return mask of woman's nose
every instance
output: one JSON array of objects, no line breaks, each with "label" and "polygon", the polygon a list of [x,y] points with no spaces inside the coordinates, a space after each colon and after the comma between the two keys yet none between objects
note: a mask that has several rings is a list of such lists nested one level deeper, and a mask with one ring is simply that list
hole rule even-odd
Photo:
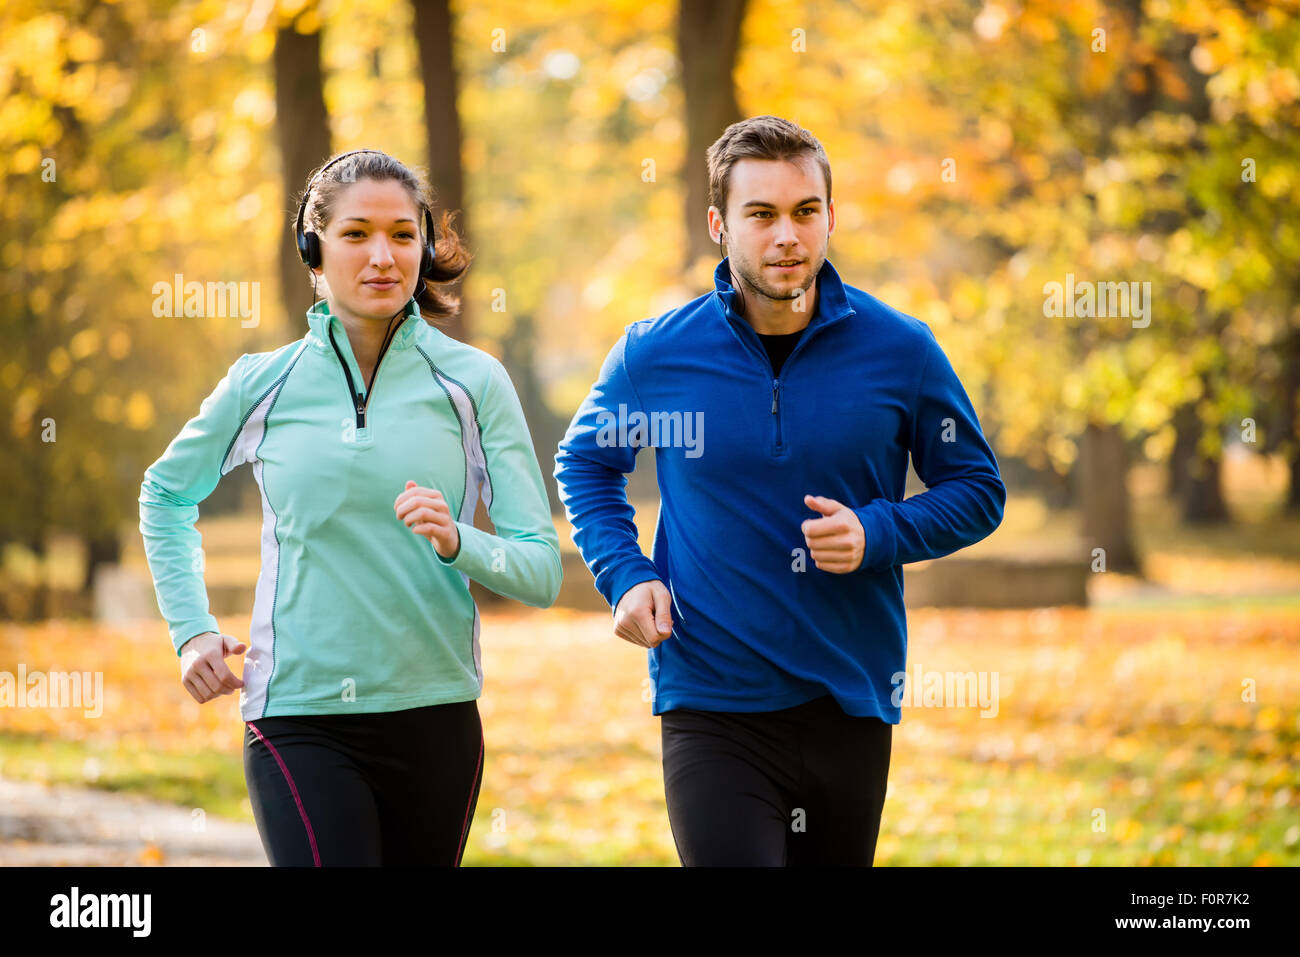
[{"label": "woman's nose", "polygon": [[377,267],[386,267],[392,264],[394,260],[388,241],[379,237],[372,246],[371,263]]}]

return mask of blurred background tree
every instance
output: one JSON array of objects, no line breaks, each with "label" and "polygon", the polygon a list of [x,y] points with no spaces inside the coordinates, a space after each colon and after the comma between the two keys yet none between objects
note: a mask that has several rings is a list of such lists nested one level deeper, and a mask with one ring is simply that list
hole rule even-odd
[{"label": "blurred background tree", "polygon": [[[704,150],[731,120],[761,112],[788,116],[817,133],[831,156],[838,221],[830,256],[847,280],[931,324],[952,359],[1015,486],[1079,511],[1083,539],[1105,549],[1110,569],[1142,570],[1126,476],[1131,462],[1161,463],[1187,523],[1227,521],[1220,469],[1229,445],[1281,456],[1291,477],[1286,506],[1300,512],[1300,323],[1296,156],[1299,92],[1296,6],[1223,0],[888,4],[794,2],[529,4],[318,0],[47,2],[13,0],[0,16],[0,159],[6,232],[0,244],[0,422],[11,434],[3,464],[3,542],[39,556],[53,528],[87,543],[86,586],[99,563],[115,561],[143,473],[239,353],[271,349],[303,334],[311,284],[292,244],[292,215],[308,177],[332,152],[373,145],[428,170],[440,208],[453,209],[475,256],[452,333],[502,358],[521,396],[554,507],[553,448],[621,328],[707,291],[717,255],[706,227]],[[1044,315],[1045,283],[1078,281],[1151,283],[1151,321]],[[184,280],[258,283],[261,319],[154,316],[154,285]],[[205,504],[205,515],[250,504],[251,479],[238,471]],[[652,461],[632,478],[633,495],[654,498]]]}]

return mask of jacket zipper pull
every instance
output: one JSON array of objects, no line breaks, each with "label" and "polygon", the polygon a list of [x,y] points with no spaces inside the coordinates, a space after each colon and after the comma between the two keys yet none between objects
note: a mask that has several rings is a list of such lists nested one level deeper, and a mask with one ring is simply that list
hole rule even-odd
[{"label": "jacket zipper pull", "polygon": [[777,387],[774,380],[772,392],[773,398],[772,400],[771,413],[776,415],[777,409]]}]

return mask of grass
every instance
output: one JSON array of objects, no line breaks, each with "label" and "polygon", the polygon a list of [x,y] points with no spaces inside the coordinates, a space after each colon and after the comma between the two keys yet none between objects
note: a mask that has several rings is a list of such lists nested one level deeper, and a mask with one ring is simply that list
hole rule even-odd
[{"label": "grass", "polygon": [[[1016,611],[914,609],[909,612],[909,668],[999,675],[997,717],[981,718],[975,709],[908,707],[894,733],[889,785],[876,861],[881,865],[1300,865],[1300,601],[1300,519],[1278,516],[1281,490],[1275,461],[1231,460],[1228,468],[1234,525],[1198,530],[1179,525],[1157,469],[1137,467],[1129,477],[1146,580],[1107,573],[1091,580],[1092,608]],[[611,636],[609,614],[494,606],[484,612],[482,639],[486,683],[481,705],[487,745],[483,785],[464,860],[469,865],[677,864],[663,797],[658,721],[649,714],[644,653]],[[198,706],[179,685],[178,663],[161,623],[123,631],[86,622],[54,621],[30,626],[0,625],[0,669],[103,671],[105,712],[97,720],[53,709],[0,708],[0,775],[136,792],[251,823],[240,753],[243,727],[234,697]],[[1032,498],[1011,496],[1002,528],[970,553],[1024,553],[1070,539],[1079,527],[1076,513],[1048,511]],[[202,524],[211,580],[255,579],[258,521],[236,518]],[[657,502],[637,507],[643,548],[649,551]],[[75,581],[72,552],[54,550],[64,578]],[[246,623],[231,618],[226,629],[244,635]],[[573,547],[561,517],[561,547]]]},{"label": "grass", "polygon": [[[909,666],[931,671],[998,673],[998,714],[984,719],[975,708],[908,706],[894,734],[890,779],[877,858],[880,865],[944,864],[1155,865],[1300,864],[1300,666],[1293,650],[1300,635],[1300,608],[1281,606],[1214,611],[1041,609],[1032,611],[917,610],[911,613]],[[663,797],[658,722],[643,699],[644,653],[610,636],[608,615],[521,610],[487,614],[482,628],[486,691],[480,702],[487,743],[483,786],[464,861],[470,865],[677,864]],[[242,728],[233,697],[199,707],[183,693],[162,625],[133,633],[73,621],[0,629],[0,662],[24,662],[29,670],[104,669],[104,714],[97,720],[51,709],[0,709],[0,775],[137,792],[251,823],[239,757]]]},{"label": "grass", "polygon": [[11,778],[96,787],[107,791],[135,793],[189,807],[201,807],[220,817],[252,820],[240,756],[227,750],[211,749],[195,753],[181,750],[135,749],[100,740],[88,741],[65,740],[35,732],[0,732],[0,771]]}]

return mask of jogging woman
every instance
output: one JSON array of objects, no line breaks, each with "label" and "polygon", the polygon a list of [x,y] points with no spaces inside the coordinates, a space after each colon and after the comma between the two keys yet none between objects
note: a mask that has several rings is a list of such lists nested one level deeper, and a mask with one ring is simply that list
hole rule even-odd
[{"label": "jogging woman", "polygon": [[[295,227],[301,257],[325,288],[309,312],[307,335],[274,351],[241,356],[145,476],[140,497],[141,531],[161,611],[181,661],[183,686],[200,704],[239,690],[247,786],[260,836],[272,865],[459,865],[483,773],[483,737],[476,702],[482,690],[478,611],[469,591],[470,578],[508,598],[541,608],[553,604],[562,581],[558,541],[521,404],[502,365],[490,355],[446,336],[431,323],[454,314],[459,302],[438,287],[463,275],[469,259],[444,212],[437,242],[427,186],[402,163],[382,152],[364,150],[335,156],[306,184]],[[261,565],[247,645],[222,632],[208,609],[196,508],[226,472],[250,463],[262,501]],[[497,534],[474,528],[475,506],[482,498]],[[241,679],[223,659],[246,651]]]}]

